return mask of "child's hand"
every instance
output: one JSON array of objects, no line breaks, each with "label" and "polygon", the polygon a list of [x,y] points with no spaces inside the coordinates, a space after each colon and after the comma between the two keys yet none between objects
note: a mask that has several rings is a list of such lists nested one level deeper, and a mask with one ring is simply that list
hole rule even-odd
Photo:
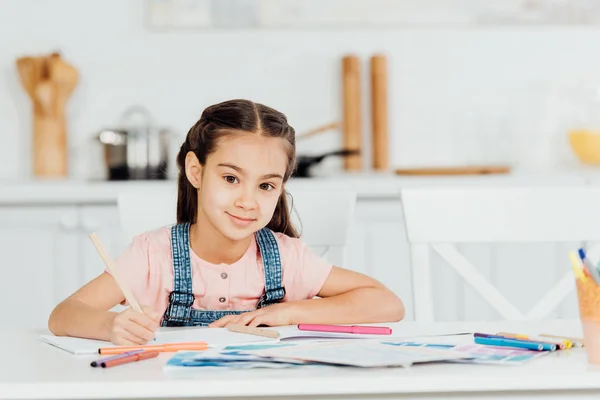
[{"label": "child's hand", "polygon": [[272,326],[278,326],[291,325],[293,320],[291,312],[292,308],[289,303],[278,303],[249,312],[237,315],[228,315],[210,324],[209,327],[213,328],[220,327],[224,327],[229,324],[236,324],[254,327],[261,325]]},{"label": "child's hand", "polygon": [[144,314],[140,313],[132,308],[128,308],[114,317],[109,333],[109,337],[111,342],[118,345],[142,345],[154,339],[155,335],[155,331],[158,327],[161,319],[157,318],[149,308],[143,307]]}]

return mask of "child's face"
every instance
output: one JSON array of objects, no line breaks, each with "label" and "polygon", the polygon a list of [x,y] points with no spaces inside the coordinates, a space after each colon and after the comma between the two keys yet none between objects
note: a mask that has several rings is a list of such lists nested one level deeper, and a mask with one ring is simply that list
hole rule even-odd
[{"label": "child's face", "polygon": [[283,188],[283,179],[288,163],[284,139],[266,137],[249,134],[247,135],[234,135],[226,137],[219,142],[216,151],[208,156],[201,178],[199,194],[199,206],[201,211],[212,225],[225,236],[232,240],[240,240],[246,238],[267,225],[270,221]]}]

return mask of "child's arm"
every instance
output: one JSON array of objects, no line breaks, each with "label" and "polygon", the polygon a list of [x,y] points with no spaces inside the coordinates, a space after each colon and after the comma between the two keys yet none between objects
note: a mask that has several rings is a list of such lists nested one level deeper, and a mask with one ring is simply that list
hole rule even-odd
[{"label": "child's arm", "polygon": [[301,323],[326,324],[343,324],[389,322],[399,321],[404,318],[404,306],[402,302],[396,295],[375,279],[362,274],[334,266],[318,294],[321,298],[287,302],[273,305],[240,315],[232,316],[227,316],[211,324],[212,327],[225,326],[229,323],[234,323],[252,326],[265,325],[273,326],[282,325],[293,325]]},{"label": "child's arm", "polygon": [[144,310],[146,315],[140,313],[130,308],[120,313],[110,312],[111,308],[124,301],[124,296],[113,277],[105,272],[84,286],[68,298],[56,306],[49,318],[48,327],[56,336],[72,336],[111,341],[116,344],[130,345],[137,344],[143,344],[153,339],[155,330],[158,326],[158,318],[150,314],[148,310]]},{"label": "child's arm", "polygon": [[326,323],[336,324],[390,322],[403,320],[405,312],[403,301],[378,281],[363,274],[334,266],[318,294],[322,298],[298,301],[289,303],[292,324],[303,323]]}]

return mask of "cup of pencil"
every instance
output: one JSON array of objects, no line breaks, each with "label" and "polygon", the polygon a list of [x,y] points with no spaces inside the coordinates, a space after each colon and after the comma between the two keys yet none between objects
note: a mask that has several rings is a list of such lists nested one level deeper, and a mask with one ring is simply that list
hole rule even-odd
[{"label": "cup of pencil", "polygon": [[588,362],[594,364],[600,364],[600,273],[598,270],[585,255],[584,251],[580,249],[578,258],[573,251],[570,255],[572,265],[575,273],[579,310],[583,331],[583,337],[584,345],[587,351],[588,358]]}]

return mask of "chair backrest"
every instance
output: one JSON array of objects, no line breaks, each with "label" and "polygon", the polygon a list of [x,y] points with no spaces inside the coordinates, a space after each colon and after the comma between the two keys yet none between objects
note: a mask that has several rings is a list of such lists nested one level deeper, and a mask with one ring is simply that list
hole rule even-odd
[{"label": "chair backrest", "polygon": [[[346,249],[354,219],[356,192],[288,190],[291,195],[288,202],[291,209],[292,221],[301,233],[301,238],[311,249],[324,258],[336,265],[344,265]],[[118,203],[119,215],[123,240],[129,242],[135,235],[176,223],[176,193],[167,193],[156,191],[139,191],[122,192],[118,196]]]},{"label": "chair backrest", "polygon": [[408,241],[410,245],[414,316],[417,321],[433,321],[433,306],[430,265],[430,248],[436,252],[473,288],[506,319],[540,319],[552,312],[574,287],[573,272],[567,268],[562,279],[526,315],[513,305],[492,285],[476,269],[451,243],[554,242],[583,242],[600,240],[600,219],[593,216],[600,215],[600,188],[588,187],[538,187],[532,188],[516,187],[468,188],[408,188],[400,191]]}]

